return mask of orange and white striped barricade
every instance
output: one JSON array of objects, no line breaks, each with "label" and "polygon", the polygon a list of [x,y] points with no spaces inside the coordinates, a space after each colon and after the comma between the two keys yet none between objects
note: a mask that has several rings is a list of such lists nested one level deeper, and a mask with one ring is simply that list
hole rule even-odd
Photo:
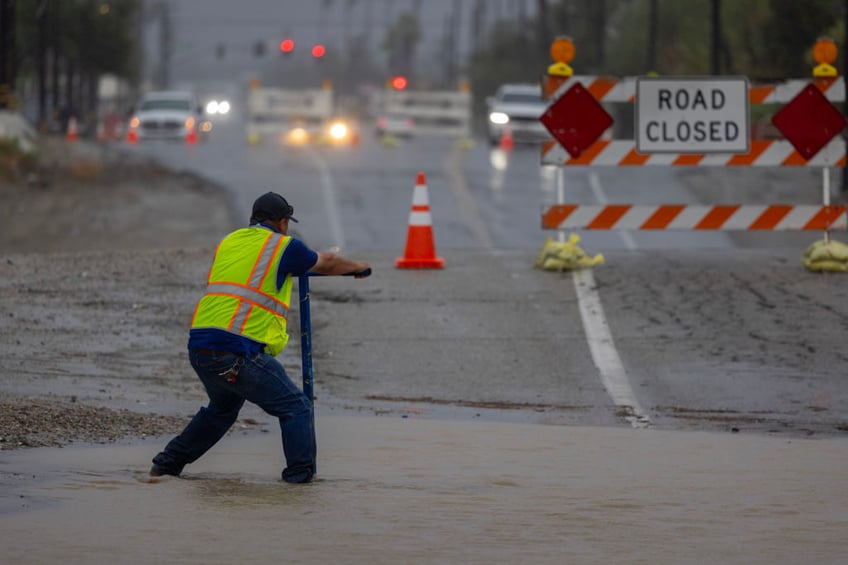
[{"label": "orange and white striped barricade", "polygon": [[844,166],[846,162],[845,141],[840,137],[836,137],[814,156],[808,160],[801,156],[787,140],[751,140],[751,150],[746,154],[713,153],[709,154],[681,153],[637,153],[634,140],[598,140],[576,158],[571,156],[560,144],[554,141],[545,142],[542,147],[542,163],[552,165],[575,166],[717,166],[721,167],[758,166],[782,166],[817,167]]},{"label": "orange and white striped barricade", "polygon": [[[763,206],[734,205],[700,206],[676,205],[645,206],[625,204],[605,206],[587,206],[565,203],[559,197],[557,204],[542,209],[542,229],[648,229],[793,230],[824,230],[826,239],[828,229],[845,229],[845,207],[830,205],[829,167],[844,167],[846,163],[846,144],[842,136],[836,135],[815,154],[805,159],[791,142],[783,139],[751,139],[748,153],[676,153],[670,152],[640,153],[634,140],[598,139],[575,158],[556,141],[542,143],[540,160],[543,165],[584,166],[763,167],[821,167],[823,171],[823,204],[819,206],[769,205]],[[843,77],[822,76],[809,79],[794,79],[772,84],[748,85],[748,104],[783,104],[791,102],[812,83],[830,103],[846,102],[846,89]],[[585,75],[574,75],[560,85],[551,97],[551,104],[579,82],[599,103],[636,103],[638,77],[621,78]]]},{"label": "orange and white striped barricade", "polygon": [[774,230],[781,231],[847,229],[846,207],[842,205],[799,205],[783,204],[761,205],[688,205],[684,204],[644,205],[616,204],[596,205],[561,204],[548,207],[543,211],[542,224],[543,229],[632,230],[733,230],[751,231]]}]

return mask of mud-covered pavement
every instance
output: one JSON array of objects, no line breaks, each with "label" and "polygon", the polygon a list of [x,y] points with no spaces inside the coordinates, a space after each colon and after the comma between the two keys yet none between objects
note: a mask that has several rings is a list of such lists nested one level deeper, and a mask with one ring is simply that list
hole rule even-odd
[{"label": "mud-covered pavement", "polygon": [[[72,147],[54,141],[46,146],[38,176],[0,184],[0,195],[11,205],[0,209],[0,335],[6,374],[0,382],[0,425],[3,449],[166,434],[177,430],[206,398],[184,355],[188,323],[218,239],[243,220],[231,217],[227,191],[193,176],[175,174],[151,162],[81,145]],[[376,267],[370,279],[324,278],[311,284],[317,409],[419,414],[554,424],[622,425],[626,407],[614,406],[587,351],[570,275],[532,270],[535,250],[502,252],[442,249],[449,267],[443,271],[402,272],[394,268],[395,252],[355,252]],[[596,269],[594,278],[633,385],[656,426],[681,429],[843,436],[848,430],[848,393],[840,378],[846,359],[842,337],[848,321],[848,290],[841,275],[808,273],[800,266],[800,249],[769,250],[634,252],[608,253],[608,264]],[[301,377],[297,307],[289,322],[292,339],[282,359],[295,382]],[[262,412],[246,406],[238,427],[267,429],[272,424]],[[35,400],[53,404],[49,409],[19,409]],[[74,416],[57,426],[57,411]]]}]

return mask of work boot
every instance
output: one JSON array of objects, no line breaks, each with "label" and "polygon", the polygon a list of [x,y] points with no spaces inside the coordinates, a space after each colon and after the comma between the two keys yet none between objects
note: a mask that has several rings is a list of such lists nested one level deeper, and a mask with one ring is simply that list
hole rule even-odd
[{"label": "work boot", "polygon": [[314,469],[298,469],[292,470],[287,468],[282,471],[281,477],[284,482],[291,483],[308,483],[312,481],[314,474]]},{"label": "work boot", "polygon": [[175,476],[179,476],[181,471],[176,471],[160,465],[154,463],[151,467],[149,473],[150,477],[158,477],[166,475]]}]

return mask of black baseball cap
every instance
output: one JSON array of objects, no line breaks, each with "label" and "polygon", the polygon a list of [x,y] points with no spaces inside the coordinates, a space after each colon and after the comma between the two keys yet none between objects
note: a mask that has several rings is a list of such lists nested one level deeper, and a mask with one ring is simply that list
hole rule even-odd
[{"label": "black baseball cap", "polygon": [[287,218],[291,221],[298,222],[292,215],[294,211],[292,206],[287,202],[285,198],[278,194],[273,192],[267,192],[254,201],[251,218],[252,221],[263,221],[267,220],[276,221]]}]

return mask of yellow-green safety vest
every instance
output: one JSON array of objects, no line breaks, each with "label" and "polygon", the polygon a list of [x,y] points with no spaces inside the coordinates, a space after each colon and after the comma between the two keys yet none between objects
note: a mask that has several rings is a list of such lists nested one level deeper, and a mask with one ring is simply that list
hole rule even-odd
[{"label": "yellow-green safety vest", "polygon": [[276,286],[276,274],[281,257],[291,238],[261,227],[249,227],[234,231],[221,241],[216,251],[214,260],[207,279],[207,290],[197,304],[191,324],[191,328],[210,328],[221,329],[266,344],[266,351],[274,357],[285,348],[289,338],[286,329],[292,286],[292,276],[288,273],[280,290]]}]

